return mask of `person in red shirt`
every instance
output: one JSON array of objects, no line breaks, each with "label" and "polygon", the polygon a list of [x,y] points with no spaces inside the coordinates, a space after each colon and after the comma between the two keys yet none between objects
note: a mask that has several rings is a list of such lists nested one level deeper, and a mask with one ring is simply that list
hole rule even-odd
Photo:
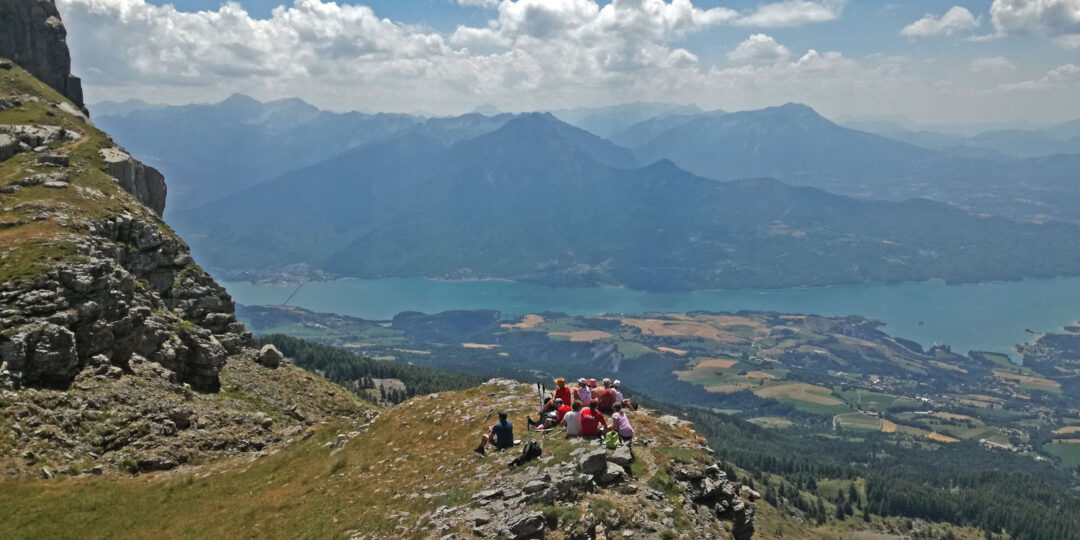
[{"label": "person in red shirt", "polygon": [[553,393],[551,398],[548,401],[548,407],[552,407],[556,399],[562,399],[563,405],[569,405],[572,401],[571,389],[567,385],[565,378],[560,377],[553,380],[557,388]]},{"label": "person in red shirt", "polygon": [[536,430],[544,430],[549,429],[559,424],[562,420],[564,415],[573,409],[569,405],[565,405],[561,398],[555,398],[554,403],[555,411],[542,417],[541,421],[535,422],[531,420],[531,417],[527,417],[528,426]]},{"label": "person in red shirt", "polygon": [[581,437],[591,437],[603,435],[607,429],[607,423],[602,413],[598,410],[595,402],[591,402],[589,408],[581,410]]}]

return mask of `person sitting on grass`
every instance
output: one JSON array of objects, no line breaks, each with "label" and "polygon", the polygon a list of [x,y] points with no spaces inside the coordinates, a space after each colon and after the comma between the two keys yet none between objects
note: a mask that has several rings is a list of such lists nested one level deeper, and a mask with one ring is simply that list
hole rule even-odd
[{"label": "person sitting on grass", "polygon": [[582,437],[594,437],[603,435],[607,429],[607,423],[602,413],[598,410],[595,402],[592,402],[587,409],[583,409],[581,420],[582,427],[581,434]]},{"label": "person sitting on grass", "polygon": [[597,390],[594,394],[594,401],[597,402],[599,410],[604,413],[611,414],[612,412],[612,407],[617,401],[616,390],[612,387],[612,383],[611,379],[606,378],[602,380],[603,388]]},{"label": "person sitting on grass", "polygon": [[634,430],[629,421],[626,415],[622,410],[623,408],[619,402],[613,405],[612,423],[613,427],[617,432],[622,441],[628,443],[632,446],[632,439],[634,434]]},{"label": "person sitting on grass", "polygon": [[563,417],[559,425],[565,427],[567,435],[567,437],[577,436],[581,436],[582,428],[581,417],[582,403],[578,400],[574,400],[571,411],[567,412]]},{"label": "person sitting on grass", "polygon": [[588,381],[583,378],[578,379],[579,388],[574,391],[574,397],[582,402],[583,406],[587,407],[591,400],[591,391],[588,385]]},{"label": "person sitting on grass", "polygon": [[530,429],[539,430],[547,430],[559,424],[562,420],[565,414],[571,411],[571,407],[565,404],[561,398],[556,398],[554,401],[555,410],[549,412],[542,416],[540,420],[534,421],[529,417],[527,417],[527,424]]},{"label": "person sitting on grass", "polygon": [[564,404],[570,404],[572,401],[571,389],[567,385],[565,378],[560,377],[553,380],[557,388],[553,393],[551,398],[547,401],[545,409],[556,408],[554,405],[555,400],[561,399]]},{"label": "person sitting on grass", "polygon": [[498,411],[499,422],[490,427],[487,434],[482,435],[479,446],[473,450],[480,455],[484,457],[487,444],[490,443],[497,449],[503,449],[512,447],[514,445],[513,424],[507,420],[507,413],[504,411]]},{"label": "person sitting on grass", "polygon": [[628,398],[624,398],[624,397],[621,391],[621,381],[616,380],[612,383],[612,387],[615,391],[616,397],[616,403],[620,403],[624,409],[631,410],[637,410],[637,404],[631,402]]}]

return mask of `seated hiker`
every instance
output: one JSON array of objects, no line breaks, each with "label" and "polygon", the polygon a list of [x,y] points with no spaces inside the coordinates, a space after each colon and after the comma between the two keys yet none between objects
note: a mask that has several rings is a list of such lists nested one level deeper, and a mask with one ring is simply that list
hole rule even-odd
[{"label": "seated hiker", "polygon": [[582,410],[581,422],[582,426],[581,437],[593,437],[603,435],[607,428],[607,423],[602,414],[597,408],[594,401],[588,408]]},{"label": "seated hiker", "polygon": [[551,398],[547,401],[547,408],[555,408],[554,403],[556,399],[561,399],[564,404],[568,404],[572,402],[571,390],[567,385],[565,378],[560,377],[553,380],[557,388],[553,393]]},{"label": "seated hiker", "polygon": [[623,411],[623,406],[619,403],[615,403],[613,407],[612,421],[613,427],[616,430],[623,442],[631,442],[634,434],[634,431],[626,415]]},{"label": "seated hiker", "polygon": [[555,410],[542,415],[540,420],[534,422],[530,417],[526,417],[529,429],[544,430],[549,429],[557,425],[562,421],[563,417],[567,412],[571,411],[571,407],[565,404],[561,398],[556,398],[554,401]]},{"label": "seated hiker", "polygon": [[574,391],[574,397],[582,402],[583,406],[587,406],[591,401],[591,391],[588,385],[588,381],[581,377],[578,381],[579,388]]},{"label": "seated hiker", "polygon": [[612,414],[612,407],[617,401],[616,391],[612,386],[612,381],[606,377],[602,382],[603,388],[597,390],[594,394],[594,399],[597,403],[600,411],[608,414]]},{"label": "seated hiker", "polygon": [[581,417],[582,403],[578,400],[574,400],[570,411],[564,415],[559,425],[566,428],[567,437],[574,436],[580,436],[582,430]]},{"label": "seated hiker", "polygon": [[507,413],[504,411],[498,411],[499,422],[492,425],[489,429],[487,434],[482,435],[479,446],[473,450],[482,456],[486,454],[485,453],[486,444],[490,443],[497,449],[503,449],[512,447],[514,445],[513,424],[507,420]]},{"label": "seated hiker", "polygon": [[616,403],[620,403],[623,408],[630,410],[637,410],[637,404],[633,403],[627,398],[624,397],[621,391],[621,381],[615,380],[612,384],[613,389],[615,390],[616,398]]}]

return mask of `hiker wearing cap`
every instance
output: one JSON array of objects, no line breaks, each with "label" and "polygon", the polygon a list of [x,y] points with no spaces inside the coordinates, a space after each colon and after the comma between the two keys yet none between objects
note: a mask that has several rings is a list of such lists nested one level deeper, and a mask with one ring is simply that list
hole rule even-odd
[{"label": "hiker wearing cap", "polygon": [[581,401],[584,406],[588,406],[592,399],[591,390],[586,379],[582,378],[578,380],[579,387],[577,390],[577,399]]},{"label": "hiker wearing cap", "polygon": [[513,428],[512,423],[507,420],[507,413],[504,411],[498,411],[499,422],[490,427],[487,434],[482,435],[479,446],[473,450],[481,456],[485,455],[485,450],[488,443],[490,443],[498,449],[511,448],[514,444]]},{"label": "hiker wearing cap", "polygon": [[616,430],[623,442],[631,443],[634,431],[620,403],[615,403],[613,406],[612,422],[613,428]]},{"label": "hiker wearing cap", "polygon": [[597,404],[599,410],[610,415],[612,412],[612,407],[616,402],[616,393],[612,386],[612,381],[608,378],[604,378],[602,382],[603,388],[598,389],[593,393],[594,400]]},{"label": "hiker wearing cap", "polygon": [[621,391],[621,381],[617,380],[612,382],[612,387],[616,395],[616,403],[620,403],[624,409],[631,410],[637,410],[637,404],[632,403],[629,399],[624,397]]},{"label": "hiker wearing cap", "polygon": [[572,410],[566,413],[563,417],[559,425],[565,427],[566,431],[567,437],[577,436],[581,436],[582,427],[581,418],[582,403],[578,400],[574,400],[572,406]]}]

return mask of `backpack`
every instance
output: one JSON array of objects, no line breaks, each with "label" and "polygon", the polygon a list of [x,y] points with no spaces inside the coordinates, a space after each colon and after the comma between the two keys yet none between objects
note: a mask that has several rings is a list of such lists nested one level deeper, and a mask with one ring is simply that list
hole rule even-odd
[{"label": "backpack", "polygon": [[522,465],[526,462],[540,457],[542,453],[542,447],[537,441],[527,441],[523,447],[521,455],[510,462],[509,467],[511,468]]},{"label": "backpack", "polygon": [[621,439],[619,435],[614,431],[608,431],[605,435],[605,443],[608,449],[614,449],[618,447],[621,443]]}]

